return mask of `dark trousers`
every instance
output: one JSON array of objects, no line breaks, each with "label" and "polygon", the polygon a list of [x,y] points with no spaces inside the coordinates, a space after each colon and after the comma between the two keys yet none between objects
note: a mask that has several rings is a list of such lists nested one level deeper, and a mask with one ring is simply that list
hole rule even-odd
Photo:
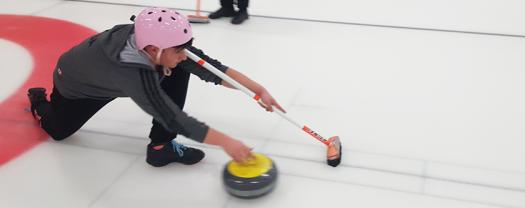
[{"label": "dark trousers", "polygon": [[[51,95],[51,99],[49,103],[41,103],[36,108],[37,112],[41,117],[41,127],[55,140],[62,140],[68,137],[80,129],[92,116],[113,99],[104,100],[86,99],[68,99],[63,97],[55,87]],[[186,98],[190,74],[184,70],[174,69],[172,75],[163,79],[161,83],[161,87],[174,102],[178,106],[182,109]],[[149,136],[152,144],[164,143],[169,141],[176,137],[177,133],[166,130],[160,123],[153,119],[153,124]]]},{"label": "dark trousers", "polygon": [[[249,2],[249,0],[237,0],[237,5],[239,9],[240,10],[242,11],[247,9]],[[221,7],[225,8],[229,8],[233,9],[234,0],[220,0],[221,6]]]}]

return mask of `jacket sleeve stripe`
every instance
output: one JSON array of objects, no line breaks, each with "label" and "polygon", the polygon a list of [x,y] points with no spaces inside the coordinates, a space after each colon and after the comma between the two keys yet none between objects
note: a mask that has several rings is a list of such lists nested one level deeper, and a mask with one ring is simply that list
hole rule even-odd
[{"label": "jacket sleeve stripe", "polygon": [[169,115],[173,115],[173,113],[169,108],[163,101],[162,103],[162,98],[159,93],[157,88],[154,83],[155,81],[153,76],[152,73],[148,73],[148,72],[144,70],[140,72],[142,83],[144,87],[145,93],[149,102],[153,105],[154,110],[157,111],[158,115],[167,125],[171,126],[174,121],[173,117],[171,120]]}]

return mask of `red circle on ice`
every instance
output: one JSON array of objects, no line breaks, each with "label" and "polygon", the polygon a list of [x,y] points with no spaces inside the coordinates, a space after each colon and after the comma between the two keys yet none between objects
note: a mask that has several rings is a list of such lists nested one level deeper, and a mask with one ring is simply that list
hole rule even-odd
[{"label": "red circle on ice", "polygon": [[[52,73],[58,59],[61,54],[90,36],[96,33],[94,30],[71,22],[60,20],[42,17],[19,15],[0,15],[0,38],[13,42],[25,48],[32,55],[33,67],[31,73],[27,80],[16,90],[8,97],[0,103],[0,165],[5,163],[45,140],[49,137],[39,126],[30,113],[24,110],[29,107],[29,102],[26,94],[29,87],[45,87],[50,94],[52,83]],[[15,69],[3,69],[15,73]],[[21,61],[31,61],[29,60],[18,60]]]}]

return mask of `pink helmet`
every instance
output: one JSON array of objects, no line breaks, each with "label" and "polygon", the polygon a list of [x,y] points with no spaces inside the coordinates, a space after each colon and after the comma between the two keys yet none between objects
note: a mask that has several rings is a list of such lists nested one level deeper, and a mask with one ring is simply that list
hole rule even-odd
[{"label": "pink helmet", "polygon": [[173,10],[165,8],[146,8],[140,12],[140,14],[134,19],[136,43],[140,50],[147,46],[152,45],[158,47],[161,49],[182,45],[192,39],[192,32],[190,24],[185,16]]}]

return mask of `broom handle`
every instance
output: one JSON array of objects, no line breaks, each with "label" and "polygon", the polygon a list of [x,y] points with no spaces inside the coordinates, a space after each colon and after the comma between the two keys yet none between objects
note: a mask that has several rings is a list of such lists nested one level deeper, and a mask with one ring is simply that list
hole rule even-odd
[{"label": "broom handle", "polygon": [[201,2],[200,0],[195,0],[197,1],[196,8],[196,16],[200,16],[200,12]]},{"label": "broom handle", "polygon": [[[253,92],[230,77],[212,65],[208,63],[201,58],[190,51],[186,49],[184,49],[185,54],[191,59],[211,72],[227,82],[236,88],[240,90],[250,97],[256,100],[260,105],[266,106],[261,100],[259,95],[257,95]],[[274,112],[275,112],[282,117],[307,133],[324,144],[329,145],[330,142],[314,131],[305,125],[301,125],[297,122],[288,116],[283,112],[276,108],[274,108]]]}]

